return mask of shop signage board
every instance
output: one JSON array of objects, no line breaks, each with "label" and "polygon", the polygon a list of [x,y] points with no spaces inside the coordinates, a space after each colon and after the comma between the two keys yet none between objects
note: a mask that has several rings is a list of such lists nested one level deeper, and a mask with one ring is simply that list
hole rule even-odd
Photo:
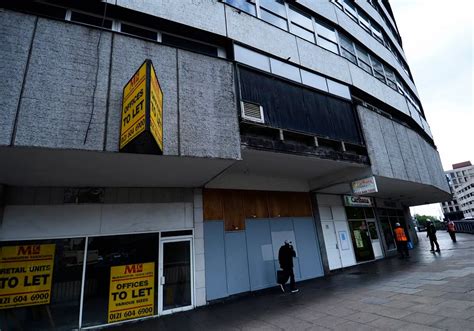
[{"label": "shop signage board", "polygon": [[123,92],[120,137],[119,147],[121,151],[129,152],[161,154],[163,150],[163,94],[151,60],[145,60],[144,62],[123,88]]},{"label": "shop signage board", "polygon": [[154,301],[155,262],[132,264],[111,267],[109,292],[108,315],[108,323],[138,318],[153,315],[155,306]]},{"label": "shop signage board", "polygon": [[375,177],[371,175],[371,177],[364,178],[353,182],[352,181],[351,186],[353,194],[358,195],[362,195],[379,192],[378,191],[378,190]]},{"label": "shop signage board", "polygon": [[46,304],[50,303],[55,250],[55,244],[46,244],[44,245],[30,245],[6,246],[0,248],[0,309]]},{"label": "shop signage board", "polygon": [[350,196],[346,195],[345,197],[344,195],[344,200],[345,206],[356,207],[373,207],[372,198],[368,197],[354,196]]}]

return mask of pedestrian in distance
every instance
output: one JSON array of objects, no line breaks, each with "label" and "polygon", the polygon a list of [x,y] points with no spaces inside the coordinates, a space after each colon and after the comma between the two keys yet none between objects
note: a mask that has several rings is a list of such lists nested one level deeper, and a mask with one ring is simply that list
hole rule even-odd
[{"label": "pedestrian in distance", "polygon": [[284,282],[280,283],[281,292],[285,292],[285,285],[289,276],[290,282],[290,289],[291,293],[295,293],[299,291],[295,285],[295,279],[293,269],[293,258],[296,257],[296,253],[292,245],[292,242],[285,241],[283,245],[280,247],[278,257],[280,266],[283,271],[284,278]]},{"label": "pedestrian in distance", "polygon": [[396,245],[397,243],[397,249],[400,255],[400,258],[407,258],[409,257],[408,244],[408,240],[404,230],[401,226],[400,223],[396,223],[394,231],[395,235]]},{"label": "pedestrian in distance", "polygon": [[440,252],[439,243],[438,245],[436,234],[436,229],[434,225],[431,221],[428,221],[427,224],[427,237],[429,237],[431,248],[430,252],[434,252],[434,245],[436,245],[436,252]]},{"label": "pedestrian in distance", "polygon": [[449,220],[447,224],[447,230],[453,242],[456,242],[456,234],[455,223],[451,220]]}]

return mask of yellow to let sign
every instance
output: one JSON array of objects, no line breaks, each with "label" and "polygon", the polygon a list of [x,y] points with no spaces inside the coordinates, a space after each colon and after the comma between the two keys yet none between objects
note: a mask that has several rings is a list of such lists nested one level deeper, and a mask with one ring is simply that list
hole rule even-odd
[{"label": "yellow to let sign", "polygon": [[24,306],[38,305],[50,303],[52,278],[55,252],[55,244],[46,244],[44,245],[30,245],[6,246],[0,248],[0,309],[10,308]]},{"label": "yellow to let sign", "polygon": [[133,264],[111,267],[109,294],[108,315],[108,323],[154,315],[154,288],[155,262]]},{"label": "yellow to let sign", "polygon": [[147,89],[147,63],[146,60],[125,86],[123,90],[121,125],[120,148],[121,149],[142,132],[145,130],[146,124],[146,117],[145,119],[146,111]]},{"label": "yellow to let sign", "polygon": [[163,94],[155,73],[153,66],[151,66],[151,71],[150,94],[150,130],[156,142],[161,150],[163,151]]}]

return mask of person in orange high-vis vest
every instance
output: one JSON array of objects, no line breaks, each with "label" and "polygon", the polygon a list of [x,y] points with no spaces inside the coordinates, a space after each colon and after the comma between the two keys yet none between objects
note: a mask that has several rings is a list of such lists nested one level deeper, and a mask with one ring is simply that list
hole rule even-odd
[{"label": "person in orange high-vis vest", "polygon": [[400,223],[396,223],[395,226],[394,232],[397,245],[398,252],[400,253],[400,258],[407,258],[409,257],[408,246],[408,240],[404,230],[401,226]]}]

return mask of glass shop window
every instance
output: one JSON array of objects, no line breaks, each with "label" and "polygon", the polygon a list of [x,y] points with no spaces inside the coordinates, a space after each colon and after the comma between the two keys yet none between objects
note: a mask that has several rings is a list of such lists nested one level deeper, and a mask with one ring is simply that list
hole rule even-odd
[{"label": "glass shop window", "polygon": [[77,329],[79,317],[82,272],[83,268],[85,239],[81,238],[48,240],[4,242],[0,243],[0,305],[0,330],[64,330]]},{"label": "glass shop window", "polygon": [[129,235],[94,237],[89,237],[85,282],[83,316],[83,326],[100,325],[148,316],[157,315],[157,283],[158,249],[159,239],[158,234],[141,234],[137,235]]},{"label": "glass shop window", "polygon": [[256,16],[256,11],[255,4],[252,3],[246,0],[224,0],[224,2],[228,4],[245,12],[254,16]]},{"label": "glass shop window", "polygon": [[397,248],[396,247],[394,235],[392,230],[392,226],[388,217],[380,217],[380,222],[384,236],[386,245],[388,250],[392,250]]},{"label": "glass shop window", "polygon": [[280,0],[260,0],[260,11],[261,19],[267,22],[283,29],[288,30],[286,15],[286,9],[284,3],[284,1]]}]

